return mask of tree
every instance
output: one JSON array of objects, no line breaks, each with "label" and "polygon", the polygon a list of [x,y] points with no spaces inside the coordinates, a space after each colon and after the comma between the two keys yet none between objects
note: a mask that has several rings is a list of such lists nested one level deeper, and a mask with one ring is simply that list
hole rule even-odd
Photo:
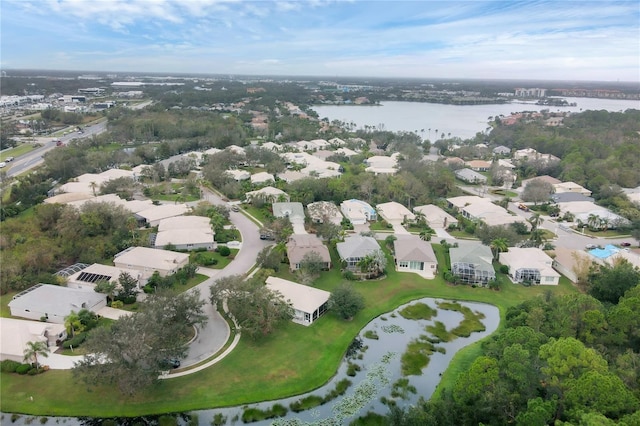
[{"label": "tree", "polygon": [[524,201],[528,202],[532,202],[536,205],[541,202],[547,201],[553,192],[553,186],[548,182],[544,181],[540,179],[536,179],[529,182],[525,187],[520,198]]},{"label": "tree", "polygon": [[339,238],[341,230],[342,230],[341,226],[334,223],[326,219],[323,223],[316,225],[316,232],[317,236],[326,240],[329,241],[337,240]]},{"label": "tree", "polygon": [[640,227],[637,227],[631,230],[631,236],[635,239],[639,246],[640,246]]},{"label": "tree", "polygon": [[278,271],[282,262],[286,248],[283,244],[278,244],[274,246],[269,246],[262,249],[258,254],[256,260],[257,264],[264,268],[273,270]]},{"label": "tree", "polygon": [[300,262],[299,269],[306,273],[310,274],[312,276],[317,276],[324,269],[326,262],[322,258],[319,253],[315,251],[312,251],[305,254],[302,258]]},{"label": "tree", "polygon": [[28,341],[24,350],[24,361],[27,362],[33,360],[37,370],[39,367],[38,356],[48,357],[49,351],[46,343],[42,341]]},{"label": "tree", "polygon": [[83,326],[81,320],[79,316],[75,311],[71,311],[69,315],[64,318],[64,324],[67,332],[70,336],[74,337],[76,331],[80,332],[83,330]]},{"label": "tree", "polygon": [[363,296],[357,292],[351,284],[347,283],[343,283],[332,292],[329,301],[329,308],[335,311],[342,318],[346,320],[352,319],[365,305]]},{"label": "tree", "polygon": [[161,292],[149,295],[141,305],[138,313],[122,317],[110,327],[101,327],[94,329],[83,345],[87,350],[88,354],[74,366],[74,374],[88,385],[115,385],[122,394],[129,395],[144,391],[147,387],[156,382],[162,371],[166,369],[166,359],[179,359],[185,356],[188,349],[186,344],[194,326],[204,324],[206,320],[203,309],[204,303],[200,298],[200,293],[196,290],[175,295],[169,292]]},{"label": "tree", "polygon": [[131,297],[135,297],[138,291],[138,283],[136,279],[126,272],[122,272],[119,276],[118,281],[119,286],[118,293],[118,297],[128,298]]},{"label": "tree", "polygon": [[532,232],[538,229],[538,227],[542,224],[544,220],[540,214],[541,213],[535,213],[531,215],[531,217],[527,220],[531,224],[531,228]]},{"label": "tree", "polygon": [[256,280],[245,281],[241,275],[234,275],[217,280],[210,288],[211,302],[215,306],[225,300],[230,314],[234,317],[242,332],[255,339],[272,333],[280,324],[291,319],[293,315],[293,308],[283,299],[281,294],[270,290],[263,283]]},{"label": "tree", "polygon": [[492,251],[494,254],[494,260],[498,260],[499,254],[499,253],[508,251],[508,242],[506,238],[496,238],[491,242],[490,247]]},{"label": "tree", "polygon": [[382,274],[386,268],[387,262],[387,258],[382,250],[378,249],[369,254],[360,260],[357,264],[361,269],[362,272],[366,272],[376,274]]},{"label": "tree", "polygon": [[613,266],[605,265],[600,266],[597,270],[593,270],[589,277],[588,290],[591,295],[602,302],[617,303],[626,291],[636,286],[640,283],[640,270],[625,260],[623,260]]},{"label": "tree", "polygon": [[96,292],[106,294],[112,304],[114,299],[117,287],[117,283],[107,280],[101,280],[95,284],[94,291]]}]

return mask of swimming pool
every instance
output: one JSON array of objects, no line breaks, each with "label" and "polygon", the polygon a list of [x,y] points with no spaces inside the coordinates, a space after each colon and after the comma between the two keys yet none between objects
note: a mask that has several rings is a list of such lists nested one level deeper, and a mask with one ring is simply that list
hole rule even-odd
[{"label": "swimming pool", "polygon": [[617,247],[609,244],[602,248],[598,248],[590,250],[589,253],[594,256],[600,259],[605,259],[609,257],[614,254],[618,253],[621,250]]}]

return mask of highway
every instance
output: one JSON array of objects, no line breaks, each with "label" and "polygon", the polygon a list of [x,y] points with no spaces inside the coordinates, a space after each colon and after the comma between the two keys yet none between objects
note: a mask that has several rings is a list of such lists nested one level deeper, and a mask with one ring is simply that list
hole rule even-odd
[{"label": "highway", "polygon": [[83,129],[83,133],[73,132],[58,138],[48,137],[38,138],[36,142],[42,144],[42,146],[28,153],[18,157],[14,160],[7,172],[7,177],[13,177],[19,175],[36,167],[43,163],[43,156],[49,151],[56,148],[56,141],[59,140],[65,145],[74,139],[81,139],[88,138],[106,131],[107,123],[106,120],[99,123],[87,126]]}]

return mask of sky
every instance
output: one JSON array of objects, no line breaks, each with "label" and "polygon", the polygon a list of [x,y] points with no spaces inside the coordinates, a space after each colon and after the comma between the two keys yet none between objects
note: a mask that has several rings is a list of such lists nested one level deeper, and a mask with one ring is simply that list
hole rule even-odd
[{"label": "sky", "polygon": [[43,69],[95,71],[272,75],[341,77],[454,78],[619,81],[640,82],[640,5],[638,1],[434,1],[333,1],[315,0],[285,1],[191,0],[0,0],[0,68],[5,69]]}]

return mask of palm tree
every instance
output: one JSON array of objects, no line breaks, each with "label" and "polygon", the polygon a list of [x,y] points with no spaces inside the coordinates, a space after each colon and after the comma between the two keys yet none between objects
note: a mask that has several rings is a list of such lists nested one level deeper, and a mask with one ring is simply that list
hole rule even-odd
[{"label": "palm tree", "polygon": [[490,247],[492,251],[494,254],[494,260],[498,260],[499,253],[508,251],[508,240],[505,238],[496,238],[491,242]]},{"label": "palm tree", "polygon": [[428,231],[424,230],[422,231],[421,231],[419,235],[421,240],[426,241],[431,241],[432,235],[432,233]]},{"label": "palm tree", "polygon": [[73,337],[75,336],[75,331],[82,331],[82,324],[79,315],[75,311],[71,311],[69,315],[64,318],[64,323],[67,333]]},{"label": "palm tree", "polygon": [[532,229],[532,232],[536,231],[541,224],[542,224],[544,219],[543,219],[539,213],[534,213],[528,220],[528,221],[531,225]]},{"label": "palm tree", "polygon": [[37,370],[39,367],[38,356],[48,357],[49,351],[46,343],[42,341],[28,341],[24,350],[24,361],[27,362],[31,361],[33,359]]},{"label": "palm tree", "polygon": [[608,229],[609,223],[609,219],[605,217],[604,218],[600,218],[600,227],[603,231],[607,231]]},{"label": "palm tree", "polygon": [[591,230],[597,229],[595,228],[600,225],[600,220],[601,220],[599,216],[595,214],[589,214],[588,218],[587,219],[587,224]]},{"label": "palm tree", "polygon": [[89,185],[92,190],[94,197],[96,196],[96,189],[98,185],[94,182],[92,180]]}]

